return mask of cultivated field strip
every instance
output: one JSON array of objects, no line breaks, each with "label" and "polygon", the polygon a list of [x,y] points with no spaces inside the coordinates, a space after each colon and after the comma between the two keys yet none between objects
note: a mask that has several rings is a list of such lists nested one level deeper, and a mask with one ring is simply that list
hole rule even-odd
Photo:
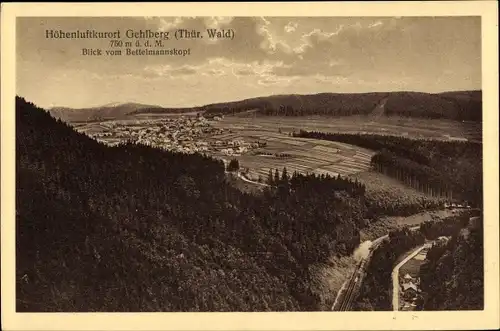
[{"label": "cultivated field strip", "polygon": [[434,120],[400,117],[395,116],[375,118],[371,118],[363,116],[333,117],[306,116],[298,118],[290,117],[267,117],[245,118],[226,117],[223,121],[218,123],[219,126],[226,126],[232,124],[248,127],[257,125],[261,127],[262,131],[267,131],[276,132],[278,127],[288,131],[297,131],[301,129],[311,131],[349,133],[347,132],[358,133],[363,132],[381,134],[406,135],[412,138],[422,138],[431,137],[446,140],[446,135],[453,137],[458,137],[472,139],[480,139],[481,124],[472,122],[464,122],[457,126],[457,122],[449,120]]},{"label": "cultivated field strip", "polygon": [[[277,133],[270,134],[264,131],[259,137],[259,141],[263,141],[267,143],[266,147],[260,148],[258,152],[272,154],[267,156],[247,154],[239,157],[241,166],[249,169],[249,177],[256,179],[260,176],[262,179],[267,178],[270,169],[277,169],[281,172],[285,166],[289,174],[295,171],[302,173],[328,174],[332,176],[352,174],[369,170],[371,157],[375,153],[357,147],[346,144],[312,139],[300,139]],[[250,136],[245,136],[245,132],[239,132],[238,136],[243,140],[248,140]],[[279,157],[275,154],[281,154],[290,155],[287,157]],[[253,137],[256,135],[255,129],[251,131]]]},{"label": "cultivated field strip", "polygon": [[319,169],[324,170],[337,172],[343,174],[350,174],[363,171],[365,170],[363,168],[359,168],[336,166],[330,166],[328,167],[323,167]]},{"label": "cultivated field strip", "polygon": [[313,151],[314,150],[320,151],[328,153],[335,154],[339,152],[339,149],[337,148],[332,147],[328,146],[316,145],[318,146],[313,147]]},{"label": "cultivated field strip", "polygon": [[364,168],[368,166],[369,166],[369,162],[363,161],[357,161],[359,162],[347,160],[340,163],[337,165],[350,166],[354,167],[361,166]]}]

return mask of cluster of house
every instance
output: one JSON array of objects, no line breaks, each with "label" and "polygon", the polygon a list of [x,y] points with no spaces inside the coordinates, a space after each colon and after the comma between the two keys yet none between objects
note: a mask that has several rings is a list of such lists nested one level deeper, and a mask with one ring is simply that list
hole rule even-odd
[{"label": "cluster of house", "polygon": [[420,282],[420,277],[413,277],[408,273],[403,276],[402,281],[400,285],[401,293],[402,291],[403,303],[402,310],[409,310],[416,307],[416,302],[421,291],[419,288]]},{"label": "cluster of house", "polygon": [[445,236],[441,236],[437,238],[436,241],[437,243],[442,244],[446,244],[449,240],[450,238]]},{"label": "cluster of house", "polygon": [[456,209],[454,208],[461,209],[467,209],[471,208],[471,207],[468,202],[464,202],[462,203],[445,203],[444,206],[445,209]]},{"label": "cluster of house", "polygon": [[237,156],[245,153],[253,149],[259,148],[265,146],[265,142],[256,141],[254,142],[247,142],[242,139],[234,139],[236,140],[225,141],[217,140],[211,144],[216,147],[221,147],[220,152],[225,155],[232,156]]},{"label": "cluster of house", "polygon": [[262,143],[258,142],[246,142],[242,139],[226,140],[215,140],[210,138],[222,134],[227,133],[224,129],[212,127],[208,120],[202,116],[194,117],[188,117],[180,116],[179,118],[144,121],[132,125],[122,124],[113,124],[107,131],[90,134],[93,138],[109,145],[114,145],[119,141],[131,141],[142,144],[161,148],[166,150],[187,153],[205,152],[220,153],[226,155],[237,156],[245,153],[254,148],[262,147]]}]

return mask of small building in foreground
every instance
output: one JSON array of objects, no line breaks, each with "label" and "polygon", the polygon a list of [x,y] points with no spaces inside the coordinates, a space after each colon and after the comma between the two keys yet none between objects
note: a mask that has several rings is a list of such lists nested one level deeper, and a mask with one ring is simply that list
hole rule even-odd
[{"label": "small building in foreground", "polygon": [[402,285],[403,295],[404,298],[408,300],[411,300],[416,297],[417,293],[418,293],[418,289],[415,283],[410,282]]}]

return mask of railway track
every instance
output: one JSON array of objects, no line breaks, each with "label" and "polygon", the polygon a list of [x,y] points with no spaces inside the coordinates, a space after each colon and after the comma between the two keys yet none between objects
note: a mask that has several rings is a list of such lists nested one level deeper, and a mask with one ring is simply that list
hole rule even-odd
[{"label": "railway track", "polygon": [[364,264],[366,260],[362,259],[358,264],[355,270],[351,276],[347,285],[346,290],[342,298],[338,311],[348,311],[351,307],[353,299],[354,300],[356,292],[355,289],[357,284],[361,277]]}]

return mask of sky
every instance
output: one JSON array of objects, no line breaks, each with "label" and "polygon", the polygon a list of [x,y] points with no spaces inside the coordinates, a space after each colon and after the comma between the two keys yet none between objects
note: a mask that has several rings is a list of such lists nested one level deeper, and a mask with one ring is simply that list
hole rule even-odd
[{"label": "sky", "polygon": [[[407,91],[434,92],[481,89],[481,17],[146,17],[46,18],[26,17],[17,19],[16,32],[16,93],[41,107],[63,106],[81,108],[120,102],[133,102],[170,107],[187,107],[275,94],[351,93],[382,91]],[[127,30],[139,31],[170,32],[170,37],[178,29],[202,31],[203,39],[164,40],[164,49],[190,49],[190,56],[82,56],[82,48],[110,49],[110,39],[46,39],[46,30],[87,31],[120,31],[123,42],[128,41],[124,36]],[[205,34],[208,28],[234,30],[234,38],[212,40]]]}]

